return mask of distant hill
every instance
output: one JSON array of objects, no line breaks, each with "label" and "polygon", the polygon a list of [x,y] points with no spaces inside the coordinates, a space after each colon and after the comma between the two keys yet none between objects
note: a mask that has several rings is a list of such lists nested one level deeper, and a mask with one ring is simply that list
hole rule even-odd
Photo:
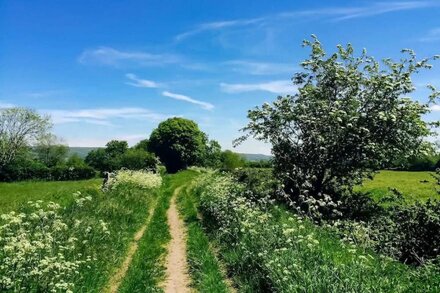
[{"label": "distant hill", "polygon": [[68,156],[73,155],[71,154],[76,154],[82,158],[84,159],[90,151],[97,149],[99,148],[97,147],[69,147]]},{"label": "distant hill", "polygon": [[260,154],[253,154],[243,153],[239,153],[240,155],[248,161],[262,161],[260,160],[266,161],[272,159],[272,156],[268,155]]}]

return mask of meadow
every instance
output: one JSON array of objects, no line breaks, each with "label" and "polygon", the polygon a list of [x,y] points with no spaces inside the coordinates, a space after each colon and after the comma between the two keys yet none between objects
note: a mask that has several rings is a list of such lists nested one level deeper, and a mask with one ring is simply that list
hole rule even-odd
[{"label": "meadow", "polygon": [[436,191],[439,190],[436,179],[432,175],[436,172],[420,171],[402,171],[382,170],[375,175],[373,179],[367,179],[364,181],[362,186],[354,188],[357,191],[364,192],[368,192],[373,199],[378,200],[390,194],[390,189],[394,188],[398,190],[403,194],[405,198],[412,202],[418,200],[425,201],[428,199],[440,199],[440,194]]},{"label": "meadow", "polygon": [[[165,261],[172,237],[167,222],[167,214],[172,198],[176,199],[178,210],[185,227],[187,275],[190,289],[199,292],[437,292],[440,288],[440,273],[430,265],[417,268],[404,264],[369,247],[340,235],[341,231],[330,225],[318,225],[270,196],[264,184],[269,178],[238,181],[234,175],[202,169],[194,169],[171,175],[157,175],[135,171],[122,171],[107,184],[103,191],[99,189],[101,182],[97,180],[62,182],[33,182],[3,183],[0,201],[7,202],[14,199],[12,204],[2,204],[1,248],[0,255],[2,261],[0,289],[13,292],[51,290],[55,292],[160,292],[164,290],[169,264]],[[369,181],[361,188],[377,200],[403,175],[398,186],[404,194],[413,194],[413,190],[419,190],[420,198],[414,195],[408,198],[425,200],[423,188],[435,198],[433,179],[429,189],[423,180],[430,180],[428,172],[411,172],[381,171],[375,179]],[[46,228],[40,229],[33,218],[46,223]],[[59,268],[55,274],[50,273],[55,265]],[[44,242],[49,236],[54,242]]]},{"label": "meadow", "polygon": [[29,201],[41,200],[46,201],[52,201],[64,206],[73,200],[72,194],[77,191],[97,190],[101,187],[102,181],[101,179],[92,179],[88,180],[68,181],[25,181],[8,183],[6,182],[0,182],[0,214],[11,210],[15,210],[25,203]]}]

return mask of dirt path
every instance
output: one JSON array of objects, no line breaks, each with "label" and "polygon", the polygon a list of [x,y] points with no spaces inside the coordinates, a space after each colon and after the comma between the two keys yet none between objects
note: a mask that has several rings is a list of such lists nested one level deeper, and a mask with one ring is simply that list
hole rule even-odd
[{"label": "dirt path", "polygon": [[149,224],[154,213],[158,198],[153,202],[149,210],[148,216],[145,222],[140,229],[136,232],[130,245],[125,259],[121,266],[112,277],[109,281],[103,292],[112,293],[116,293],[124,278],[133,259],[133,257],[136,252],[138,248],[138,243],[144,234]]},{"label": "dirt path", "polygon": [[180,293],[191,292],[190,286],[190,279],[187,266],[186,245],[186,232],[183,220],[180,218],[176,203],[176,197],[182,187],[180,187],[175,190],[171,200],[170,207],[167,212],[168,224],[170,228],[171,240],[168,246],[168,252],[166,260],[166,270],[167,278],[163,284],[162,287],[165,293]]}]

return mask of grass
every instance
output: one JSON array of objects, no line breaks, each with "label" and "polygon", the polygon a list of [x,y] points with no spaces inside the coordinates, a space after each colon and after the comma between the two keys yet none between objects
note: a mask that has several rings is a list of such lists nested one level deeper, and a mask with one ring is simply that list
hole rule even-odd
[{"label": "grass", "polygon": [[224,277],[220,268],[218,261],[215,256],[210,245],[208,237],[206,236],[199,218],[198,218],[196,205],[197,205],[191,186],[187,185],[178,196],[177,204],[187,226],[187,253],[190,273],[193,281],[192,286],[199,292],[227,293],[228,289],[224,281]]},{"label": "grass", "polygon": [[101,292],[101,290],[107,283],[110,277],[121,264],[134,234],[144,222],[148,214],[149,207],[152,201],[158,194],[153,191],[147,191],[131,186],[122,186],[109,194],[104,194],[100,193],[101,197],[93,203],[93,206],[84,211],[82,215],[76,215],[76,217],[81,216],[86,220],[88,218],[93,221],[100,219],[107,223],[110,230],[109,239],[95,239],[95,242],[89,244],[91,247],[86,249],[95,252],[97,260],[90,269],[82,272],[83,278],[79,283],[82,292]]},{"label": "grass", "polygon": [[164,256],[166,252],[166,245],[170,239],[169,228],[167,224],[167,210],[170,204],[170,200],[176,188],[177,188],[191,181],[197,174],[197,172],[191,171],[186,171],[171,175],[165,176],[156,208],[150,224],[145,233],[139,242],[139,246],[128,271],[120,287],[119,292],[162,292],[159,286],[165,277]]},{"label": "grass", "polygon": [[0,183],[0,214],[9,211],[18,209],[23,204],[29,201],[43,200],[44,201],[52,201],[64,206],[73,200],[72,193],[78,191],[84,191],[89,189],[98,190],[102,181],[101,179],[89,179],[91,180],[69,181],[28,181],[9,183]]},{"label": "grass", "polygon": [[205,221],[211,235],[220,245],[220,256],[227,265],[240,292],[413,292],[440,292],[440,273],[427,267],[416,269],[352,245],[344,244],[331,230],[317,226],[307,219],[299,217],[282,206],[257,204],[241,195],[240,187],[235,185],[232,180],[216,178],[200,189],[201,210],[204,214]]},{"label": "grass", "polygon": [[[73,236],[80,238],[74,249],[66,251],[61,247],[54,247],[52,254],[57,255],[59,250],[68,260],[77,258],[79,253],[82,257],[91,256],[94,260],[79,268],[76,276],[63,276],[75,284],[74,292],[101,292],[112,275],[122,262],[134,234],[145,221],[148,214],[149,206],[158,194],[157,191],[143,189],[131,184],[122,184],[113,190],[103,193],[98,188],[100,180],[88,180],[76,182],[30,182],[10,184],[2,184],[2,190],[15,191],[20,190],[20,186],[25,186],[24,190],[28,190],[26,198],[20,191],[21,197],[15,199],[14,205],[8,205],[8,209],[25,201],[41,199],[48,200],[56,199],[65,204],[60,211],[60,215],[63,221],[69,225],[69,229],[64,231],[62,237],[66,239]],[[92,187],[83,193],[83,196],[88,195],[92,197],[92,201],[80,205],[74,200],[68,200],[71,193],[85,187]],[[24,284],[36,289],[29,291],[42,292],[47,292],[42,282],[39,281],[35,284]],[[73,234],[72,226],[75,221],[80,221],[79,234]],[[101,233],[103,221],[108,228],[109,235]],[[2,194],[3,200],[7,197],[14,199],[12,193]],[[57,273],[53,271],[48,276],[49,281]],[[21,209],[26,213],[26,204]],[[41,258],[52,256],[50,255],[42,255]],[[91,232],[87,232],[90,226]],[[84,238],[88,242],[82,242]],[[51,190],[55,194],[50,194]]]},{"label": "grass", "polygon": [[356,187],[355,191],[368,192],[373,199],[378,200],[390,193],[389,188],[395,188],[402,192],[405,198],[412,202],[418,200],[424,201],[428,199],[440,199],[440,196],[436,190],[439,186],[436,184],[436,180],[430,175],[433,172],[425,172],[421,171],[417,172],[403,171],[396,171],[382,170],[371,180],[366,180],[362,186]]}]

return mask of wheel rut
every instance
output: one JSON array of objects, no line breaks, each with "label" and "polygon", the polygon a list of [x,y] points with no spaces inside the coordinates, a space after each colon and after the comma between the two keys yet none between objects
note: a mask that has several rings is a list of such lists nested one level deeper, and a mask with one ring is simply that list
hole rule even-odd
[{"label": "wheel rut", "polygon": [[171,241],[170,241],[167,249],[168,253],[166,259],[166,279],[162,285],[165,293],[184,293],[192,291],[190,287],[191,280],[188,272],[186,242],[186,228],[183,220],[179,215],[179,214],[176,202],[176,198],[182,187],[179,187],[174,191],[167,214],[168,224],[170,229]]}]

